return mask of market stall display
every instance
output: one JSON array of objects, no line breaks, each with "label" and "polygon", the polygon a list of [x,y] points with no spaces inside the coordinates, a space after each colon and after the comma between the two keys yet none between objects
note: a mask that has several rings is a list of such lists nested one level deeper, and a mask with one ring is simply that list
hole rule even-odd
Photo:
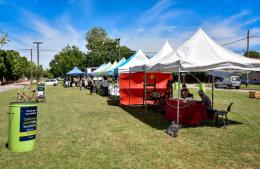
[{"label": "market stall display", "polygon": [[[152,72],[156,71],[161,72],[169,72],[176,71],[178,74],[178,82],[180,82],[180,72],[205,72],[218,70],[231,71],[243,72],[252,71],[260,71],[260,60],[247,58],[243,56],[237,54],[229,50],[218,44],[213,40],[200,28],[199,28],[194,35],[190,38],[182,45],[175,51],[164,57],[159,60],[148,68],[147,67],[146,72]],[[179,122],[180,116],[180,91],[178,90],[177,112],[176,117],[176,121]],[[212,105],[213,103],[214,80],[212,86]]]},{"label": "market stall display", "polygon": [[[195,125],[199,125],[202,121],[210,119],[214,118],[213,117],[211,114],[211,116],[207,114],[204,104],[203,104],[200,102],[190,101],[192,102],[185,102],[184,100],[180,100],[179,124],[180,123],[187,126]],[[177,107],[178,99],[176,98],[169,98],[164,101],[166,101],[165,108],[165,117],[169,120],[173,121],[177,121]]]},{"label": "market stall display", "polygon": [[[120,104],[123,105],[137,105],[144,104],[145,100],[144,99],[145,92],[148,100],[150,97],[147,96],[149,95],[153,96],[151,95],[155,92],[163,94],[161,95],[165,94],[167,87],[167,82],[172,79],[172,77],[171,73],[150,72],[145,74],[144,72],[138,72],[134,73],[122,73],[120,76]],[[145,88],[144,83],[144,79],[145,75],[147,79],[147,84],[153,84],[153,87],[149,88],[149,86],[147,92],[144,91]],[[154,100],[149,100],[146,101],[150,103],[148,104],[154,104]]]}]

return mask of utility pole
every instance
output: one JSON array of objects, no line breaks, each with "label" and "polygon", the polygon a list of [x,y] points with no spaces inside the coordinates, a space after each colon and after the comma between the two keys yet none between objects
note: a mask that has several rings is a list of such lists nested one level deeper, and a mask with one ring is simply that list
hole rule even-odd
[{"label": "utility pole", "polygon": [[249,57],[249,37],[250,39],[249,34],[249,29],[247,32],[247,57]]},{"label": "utility pole", "polygon": [[[247,56],[249,59],[249,37],[250,39],[249,34],[249,29],[247,32]],[[246,88],[248,87],[249,80],[248,75],[248,74],[247,72]]]},{"label": "utility pole", "polygon": [[[42,44],[43,44],[43,42],[35,41],[36,42],[32,42],[37,45],[37,64],[38,72],[40,70],[39,67],[39,45]],[[39,73],[37,76],[37,85],[39,81],[41,76]]]},{"label": "utility pole", "polygon": [[32,62],[33,52],[32,54],[33,49],[30,49],[31,65],[30,63],[30,98],[32,95],[32,85],[33,79],[32,66]]},{"label": "utility pole", "polygon": [[36,42],[32,42],[37,45],[37,65],[39,68],[39,45],[42,44],[43,44],[43,42],[35,41]]},{"label": "utility pole", "polygon": [[30,49],[31,63],[32,61],[32,56],[33,58],[32,54],[32,50],[34,49]]},{"label": "utility pole", "polygon": [[117,40],[116,38],[118,45],[118,49],[119,55],[118,60],[119,62],[121,57],[120,54],[120,38],[118,38]]}]

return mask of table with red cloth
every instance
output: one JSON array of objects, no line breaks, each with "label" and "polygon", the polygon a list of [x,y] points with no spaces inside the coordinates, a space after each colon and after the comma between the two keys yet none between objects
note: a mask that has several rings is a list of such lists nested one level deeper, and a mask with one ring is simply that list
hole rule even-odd
[{"label": "table with red cloth", "polygon": [[[186,126],[193,125],[197,125],[204,120],[207,120],[207,114],[206,110],[205,105],[200,102],[194,102],[196,101],[189,102],[185,102],[182,100],[180,100],[179,123],[181,123],[183,125],[188,125]],[[177,104],[178,100],[175,98],[169,98],[165,100],[165,106],[166,118],[169,120],[177,122]]]}]

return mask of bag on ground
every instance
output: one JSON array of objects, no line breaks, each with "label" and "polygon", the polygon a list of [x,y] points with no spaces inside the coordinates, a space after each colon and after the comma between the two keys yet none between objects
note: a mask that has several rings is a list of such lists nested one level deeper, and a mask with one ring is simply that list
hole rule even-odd
[{"label": "bag on ground", "polygon": [[181,124],[174,122],[172,122],[170,126],[166,129],[166,133],[172,137],[176,137],[178,134],[179,129],[181,128]]}]

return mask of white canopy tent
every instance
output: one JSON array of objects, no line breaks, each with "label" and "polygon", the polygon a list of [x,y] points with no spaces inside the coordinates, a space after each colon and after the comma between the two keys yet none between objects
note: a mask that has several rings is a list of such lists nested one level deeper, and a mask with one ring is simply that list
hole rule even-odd
[{"label": "white canopy tent", "polygon": [[189,39],[174,52],[162,58],[156,63],[155,63],[148,68],[147,71],[158,71],[171,72],[179,67],[180,67],[180,71],[192,71],[194,72],[199,71],[222,70],[228,70],[251,71],[260,71],[260,60],[247,58],[231,51],[219,45],[215,42],[200,28],[199,28],[197,32]]},{"label": "white canopy tent", "polygon": [[[247,58],[243,56],[237,54],[219,45],[215,42],[200,28],[199,28],[196,33],[175,51],[164,57],[159,60],[148,68],[145,70],[150,72],[153,71],[169,72],[178,71],[178,81],[180,84],[180,72],[191,72],[219,70],[235,71],[239,71],[243,72],[248,71],[260,71],[260,60]],[[177,119],[177,122],[179,122],[179,104],[180,92],[178,87]],[[214,88],[212,84],[212,100],[213,98],[213,90]]]},{"label": "white canopy tent", "polygon": [[104,66],[98,71],[97,70],[97,74],[102,75],[105,71],[105,70],[111,66],[112,64],[113,63],[109,62]]},{"label": "white canopy tent", "polygon": [[150,59],[148,61],[144,63],[136,64],[136,66],[130,68],[130,71],[133,72],[137,72],[144,71],[145,69],[150,67],[150,66],[155,64],[161,59],[174,51],[170,44],[169,45],[168,41],[165,41],[164,45],[161,48],[157,53],[157,54]]},{"label": "white canopy tent", "polygon": [[102,75],[104,71],[112,65],[110,61],[109,63],[105,64],[104,66],[99,69],[101,70],[96,71],[95,75],[98,76],[98,75]]},{"label": "white canopy tent", "polygon": [[[114,62],[112,66],[106,70],[105,74],[109,75],[113,75],[114,74],[114,70],[121,64],[127,60],[124,58],[121,59],[121,60],[117,62],[116,61]],[[115,62],[117,63],[115,65]]]},{"label": "white canopy tent", "polygon": [[119,75],[121,73],[128,73],[130,72],[130,68],[135,66],[137,65],[141,65],[148,61],[149,60],[140,48],[135,54],[128,59],[126,60],[128,61],[124,62],[124,64],[119,67],[118,66],[118,71]]},{"label": "white canopy tent", "polygon": [[104,70],[103,69],[103,74],[107,74],[107,72],[115,67],[117,67],[115,66],[119,63],[115,60],[112,65]]},{"label": "white canopy tent", "polygon": [[91,72],[91,75],[96,75],[94,74],[98,72],[97,71],[101,70],[102,67],[106,65],[107,64],[103,64],[99,66],[95,71]]}]

